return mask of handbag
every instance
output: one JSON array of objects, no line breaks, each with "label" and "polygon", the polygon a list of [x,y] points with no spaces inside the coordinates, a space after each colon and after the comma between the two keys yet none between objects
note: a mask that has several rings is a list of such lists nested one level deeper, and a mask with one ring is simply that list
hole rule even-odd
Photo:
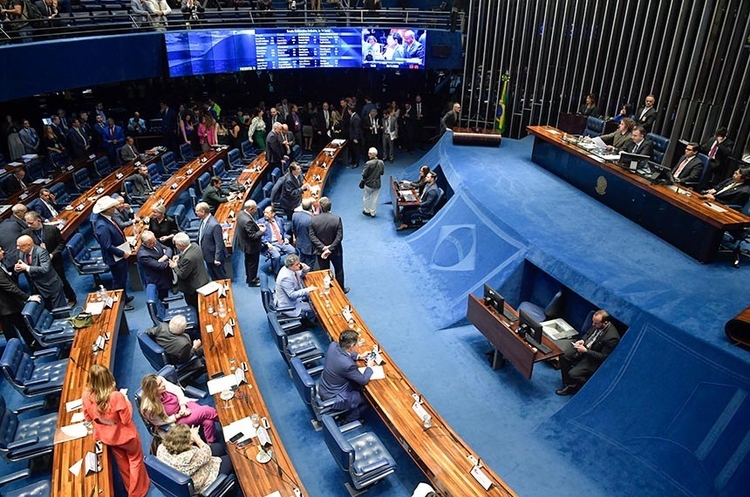
[{"label": "handbag", "polygon": [[[74,309],[71,316],[67,320],[73,328],[78,329],[84,328],[93,325],[93,315],[87,312],[83,312],[83,308],[79,306]],[[75,312],[76,309],[80,309],[80,312],[76,313]]]},{"label": "handbag", "polygon": [[361,180],[359,184],[359,188],[362,189],[364,189],[365,185],[365,181],[363,180]]}]

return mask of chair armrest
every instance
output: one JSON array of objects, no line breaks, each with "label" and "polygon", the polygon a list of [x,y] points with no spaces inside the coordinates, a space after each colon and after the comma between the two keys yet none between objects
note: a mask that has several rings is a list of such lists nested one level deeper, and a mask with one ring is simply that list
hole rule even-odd
[{"label": "chair armrest", "polygon": [[214,481],[203,491],[201,495],[212,495],[219,489],[230,483],[226,481],[231,475],[226,475],[220,473]]},{"label": "chair armrest", "polygon": [[98,247],[91,247],[88,249],[92,252],[97,252],[101,253],[101,247],[97,246]]},{"label": "chair armrest", "polygon": [[40,330],[39,333],[46,336],[46,335],[58,333],[61,333],[65,330],[61,327],[54,327],[56,328],[51,328],[43,330]]},{"label": "chair armrest", "polygon": [[65,318],[70,317],[70,315],[73,309],[71,306],[64,306],[66,307],[61,307],[52,309],[51,314],[52,312],[54,319]]},{"label": "chair armrest", "polygon": [[380,459],[380,460],[369,464],[362,467],[362,472],[357,474],[366,474],[374,471],[388,465],[388,459]]},{"label": "chair armrest", "polygon": [[34,437],[25,438],[18,440],[12,442],[7,445],[7,450],[13,450],[18,449],[36,444],[39,440],[37,436],[32,436]]},{"label": "chair armrest", "polygon": [[181,300],[182,300],[182,296],[174,296],[170,297],[167,297],[161,300],[163,303],[176,301]]},{"label": "chair armrest", "polygon": [[358,421],[354,421],[349,423],[348,423],[339,427],[340,432],[343,434],[353,430],[361,427],[363,425]]},{"label": "chair armrest", "polygon": [[319,366],[314,367],[307,370],[308,374],[311,376],[319,374],[324,370],[324,366],[323,365],[319,365]]},{"label": "chair armrest", "polygon": [[273,308],[276,313],[279,320],[286,318],[287,319],[299,319],[299,316],[295,317],[289,316],[282,316],[281,313],[286,312],[294,311],[296,307],[289,307],[285,308]]},{"label": "chair armrest", "polygon": [[326,401],[320,400],[320,406],[324,408],[332,408],[336,403],[336,399],[334,398],[330,398],[332,399],[324,400]]},{"label": "chair armrest", "polygon": [[60,351],[58,348],[54,347],[53,348],[49,348],[37,351],[32,354],[32,359],[34,359],[55,355],[59,355]]},{"label": "chair armrest", "polygon": [[[293,352],[297,355],[303,354],[309,352],[315,351],[317,347],[313,344],[314,345],[309,345],[305,347],[303,347]],[[292,352],[287,346],[287,348],[291,354]]]},{"label": "chair armrest", "polygon": [[101,261],[86,260],[85,260],[77,262],[82,266],[86,266],[99,264],[100,262]]},{"label": "chair armrest", "polygon": [[16,410],[12,411],[18,414],[28,411],[43,408],[45,405],[45,401],[42,400],[19,406]]},{"label": "chair armrest", "polygon": [[185,394],[189,397],[203,399],[207,397],[208,395],[206,391],[196,388],[190,385],[184,388]]},{"label": "chair armrest", "polygon": [[50,382],[49,381],[49,377],[48,375],[44,375],[44,376],[34,379],[27,381],[24,384],[25,387],[29,386],[33,386],[42,384]]},{"label": "chair armrest", "polygon": [[0,477],[0,485],[3,485],[9,483],[28,477],[30,474],[30,469],[25,469],[20,471],[6,475]]}]

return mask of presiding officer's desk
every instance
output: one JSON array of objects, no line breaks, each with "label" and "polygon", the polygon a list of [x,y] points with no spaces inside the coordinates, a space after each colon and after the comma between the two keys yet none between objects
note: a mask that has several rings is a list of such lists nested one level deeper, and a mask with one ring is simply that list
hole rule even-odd
[{"label": "presiding officer's desk", "polygon": [[[481,470],[493,483],[487,492],[470,474],[473,464],[469,457],[477,457],[476,453],[462,440],[425,399],[422,407],[432,416],[432,427],[425,429],[411,406],[415,403],[414,394],[420,395],[418,390],[412,385],[385,350],[381,346],[380,350],[386,379],[372,380],[363,387],[364,395],[405,450],[429,479],[432,485],[440,495],[457,497],[480,496],[512,496],[516,493],[489,468],[485,466]],[[322,327],[333,340],[338,340],[340,333],[348,329],[355,329],[365,341],[364,349],[369,349],[378,342],[356,311],[351,307],[353,323],[349,323],[342,314],[344,307],[352,305],[335,279],[328,295],[322,295],[323,282],[327,271],[316,271],[306,274],[305,284],[317,286],[319,290],[310,293],[310,302]]]},{"label": "presiding officer's desk", "polygon": [[305,174],[305,182],[310,185],[309,189],[302,192],[302,198],[313,198],[316,203],[320,199],[328,177],[328,173],[346,144],[346,142],[342,143],[338,146],[332,141],[326,145],[310,163],[309,167]]},{"label": "presiding officer's desk", "polygon": [[535,136],[532,161],[559,176],[586,193],[703,263],[711,262],[717,254],[724,232],[750,226],[750,217],[717,202],[707,202],[699,195],[681,187],[678,193],[674,187],[653,184],[647,179],[632,173],[601,157],[564,140],[562,132],[550,126],[528,126],[528,131]]},{"label": "presiding officer's desk", "polygon": [[237,183],[244,185],[245,191],[233,200],[220,204],[215,211],[214,216],[222,227],[225,246],[230,254],[233,250],[233,243],[237,216],[242,209],[244,204],[251,196],[254,189],[266,174],[268,167],[268,163],[265,158],[265,152],[261,152],[251,163],[246,166],[236,180]]},{"label": "presiding officer's desk", "polygon": [[[402,188],[399,181],[390,176],[391,191],[390,191],[394,214],[394,221],[399,221],[402,215],[403,209],[407,207],[413,207],[418,208],[420,204],[419,194],[417,189],[409,187],[410,188]],[[404,198],[404,194],[400,193],[406,190],[409,190],[414,197],[414,200]]]},{"label": "presiding officer's desk", "polygon": [[[81,409],[67,412],[66,403],[81,399],[88,382],[88,370],[95,364],[103,365],[112,370],[114,366],[116,348],[119,334],[129,334],[127,321],[123,312],[122,290],[108,291],[109,296],[115,299],[111,308],[105,308],[101,314],[95,317],[91,326],[77,330],[72,346],[59,406],[58,417],[58,431],[55,436],[56,440],[62,435],[60,428],[71,424],[71,418],[76,413],[82,413]],[[55,444],[53,456],[51,493],[54,497],[71,496],[114,496],[113,483],[113,461],[105,447],[99,458],[102,470],[97,474],[86,476],[85,464],[77,477],[68,470],[90,452],[95,452],[95,441],[92,434],[85,437]],[[107,333],[110,337],[102,351],[92,352],[92,346],[98,337]],[[96,302],[96,294],[89,294],[87,302]]]},{"label": "presiding officer's desk", "polygon": [[[468,302],[467,319],[491,342],[494,348],[492,363],[493,369],[498,369],[504,366],[505,359],[509,360],[527,379],[531,378],[535,362],[545,361],[562,355],[563,351],[552,341],[543,334],[542,343],[550,348],[551,352],[545,354],[530,345],[516,333],[520,322],[512,323],[494,309],[485,305],[483,300],[469,293]],[[517,312],[505,303],[505,307],[515,313]]]},{"label": "presiding officer's desk", "polygon": [[[220,399],[220,394],[213,395],[222,427],[257,413],[261,417],[267,418],[270,425],[269,433],[273,446],[273,460],[263,465],[255,460],[258,453],[257,438],[252,444],[240,449],[234,444],[227,443],[227,451],[231,458],[235,472],[244,495],[263,497],[278,491],[282,497],[291,497],[295,495],[294,490],[298,488],[303,497],[308,496],[278,434],[257,384],[246,351],[241,334],[230,279],[215,282],[226,287],[226,297],[220,297],[218,290],[206,296],[199,294],[199,312],[202,343],[208,374],[212,377],[218,373],[233,374],[233,368],[240,368],[244,362],[249,367],[245,373],[247,383],[239,386],[229,404],[230,408],[224,409],[225,401]],[[233,336],[226,337],[223,329],[230,319],[234,319]],[[225,305],[227,315],[222,317],[218,314],[220,300]],[[214,329],[210,334],[207,330],[208,324]],[[209,313],[209,306],[214,310],[214,314]]]}]

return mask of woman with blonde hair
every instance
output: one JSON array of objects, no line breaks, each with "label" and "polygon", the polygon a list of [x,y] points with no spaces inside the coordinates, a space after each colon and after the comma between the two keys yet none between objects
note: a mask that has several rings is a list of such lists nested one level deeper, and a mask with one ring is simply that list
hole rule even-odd
[{"label": "woman with blonde hair", "polygon": [[215,422],[218,421],[218,414],[215,408],[198,404],[195,400],[186,396],[181,387],[170,382],[164,378],[155,374],[148,374],[142,379],[141,386],[143,393],[141,400],[140,409],[144,418],[154,425],[159,427],[173,424],[199,425],[203,428],[204,436],[209,443],[213,443],[216,438]]},{"label": "woman with blonde hair", "polygon": [[114,457],[123,482],[130,497],[141,497],[147,495],[150,485],[150,481],[144,464],[140,438],[132,418],[132,405],[122,393],[117,391],[114,377],[108,368],[94,363],[89,370],[87,387],[82,396],[83,411],[85,419],[93,424],[94,437],[109,447]]}]

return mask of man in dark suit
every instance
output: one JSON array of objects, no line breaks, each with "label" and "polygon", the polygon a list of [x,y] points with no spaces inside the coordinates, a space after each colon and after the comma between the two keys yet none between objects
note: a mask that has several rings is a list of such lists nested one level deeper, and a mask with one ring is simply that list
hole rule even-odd
[{"label": "man in dark suit", "polygon": [[44,297],[45,307],[50,310],[67,306],[62,282],[52,265],[49,253],[43,248],[36,245],[29,235],[21,235],[17,241],[17,247],[19,258],[13,269],[18,273],[25,272],[38,293]]},{"label": "man in dark suit", "polygon": [[271,260],[272,269],[274,274],[278,274],[282,264],[282,257],[295,252],[295,248],[290,244],[290,240],[288,234],[288,227],[281,217],[277,216],[273,206],[269,205],[264,209],[263,216],[264,214],[263,224],[265,227],[265,231],[260,241],[265,247]]},{"label": "man in dark suit", "polygon": [[680,159],[675,167],[672,171],[673,178],[675,183],[687,183],[685,182],[697,183],[699,180],[703,171],[703,162],[698,158],[699,148],[699,144],[690,142],[686,147],[685,154]]},{"label": "man in dark suit", "polygon": [[310,225],[309,234],[318,262],[318,268],[323,269],[329,269],[331,263],[333,263],[336,279],[346,294],[350,290],[345,284],[343,261],[343,225],[340,217],[330,212],[332,204],[328,197],[322,197],[319,201],[321,213],[313,218]]},{"label": "man in dark suit", "polygon": [[167,105],[167,103],[162,101],[160,104],[160,113],[162,120],[162,130],[164,137],[166,149],[176,152],[178,147],[177,132],[178,134],[178,117],[176,112]]},{"label": "man in dark suit", "polygon": [[367,403],[360,391],[361,387],[368,384],[373,373],[374,359],[367,359],[365,371],[360,372],[356,361],[364,359],[358,352],[358,332],[347,329],[340,334],[338,342],[331,342],[326,354],[324,369],[321,375],[319,386],[319,393],[323,401],[335,399],[334,409],[347,411],[347,415],[344,421],[346,423],[359,420]]},{"label": "man in dark suit", "polygon": [[315,122],[316,126],[314,131],[315,135],[315,139],[317,146],[322,146],[328,142],[332,122],[331,113],[328,102],[323,102],[321,108],[318,112],[316,121]]},{"label": "man in dark suit", "polygon": [[734,144],[732,140],[727,138],[727,128],[721,127],[716,132],[714,137],[708,140],[701,145],[701,149],[709,158],[709,168],[705,182],[706,185],[716,185],[726,179],[729,175],[730,159]]},{"label": "man in dark suit", "polygon": [[461,107],[459,103],[457,102],[453,104],[452,109],[447,112],[442,118],[440,122],[440,135],[444,134],[446,130],[453,130],[453,127],[459,123],[459,119]]},{"label": "man in dark suit", "polygon": [[295,209],[300,205],[303,192],[309,189],[309,184],[302,182],[301,175],[302,171],[300,165],[293,161],[290,165],[282,186],[282,191],[280,197],[280,204],[284,209],[287,215],[287,220],[291,221]]},{"label": "man in dark suit", "polygon": [[146,165],[141,165],[134,174],[127,177],[124,181],[129,181],[132,186],[132,195],[140,197],[145,197],[153,193],[154,190],[152,182]]},{"label": "man in dark suit", "polygon": [[27,183],[25,179],[26,171],[22,167],[18,167],[7,179],[4,184],[4,188],[8,195],[12,195],[26,189],[29,185]]},{"label": "man in dark suit", "polygon": [[222,189],[222,179],[217,176],[213,176],[210,181],[210,184],[203,190],[202,201],[209,205],[211,213],[215,213],[216,210],[221,204],[234,199],[234,195],[230,194],[228,195],[226,191]]},{"label": "man in dark suit", "polygon": [[42,218],[36,211],[28,211],[25,215],[25,220],[29,227],[21,233],[30,236],[35,244],[43,248],[48,252],[52,266],[62,282],[64,294],[67,300],[67,305],[72,306],[76,304],[77,300],[76,294],[66,277],[65,272],[63,252],[65,245],[64,240],[60,231],[56,226],[44,225]]},{"label": "man in dark suit", "polygon": [[6,268],[4,258],[5,254],[2,248],[0,248],[0,323],[2,323],[2,331],[7,341],[13,338],[19,338],[33,349],[37,349],[35,340],[28,330],[21,314],[27,300],[34,300],[40,303],[41,299],[37,296],[31,297],[20,289],[12,277],[12,273]]},{"label": "man in dark suit", "polygon": [[140,267],[146,284],[155,284],[158,290],[158,295],[160,299],[166,298],[172,286],[172,279],[173,273],[170,267],[169,262],[172,256],[172,249],[160,243],[156,238],[153,232],[146,230],[141,235],[141,245],[136,255],[138,263]]},{"label": "man in dark suit", "polygon": [[350,164],[353,169],[359,167],[360,156],[362,155],[362,149],[364,145],[364,132],[361,118],[354,109],[349,109],[349,123],[348,130],[350,143],[347,148],[350,150]]},{"label": "man in dark suit", "polygon": [[54,115],[50,117],[51,121],[50,125],[58,140],[62,145],[67,146],[67,130],[62,125],[60,119],[57,115]]},{"label": "man in dark suit", "polygon": [[644,128],[647,133],[651,131],[657,116],[657,111],[655,107],[655,99],[654,95],[648,95],[645,99],[645,105],[639,108],[635,114],[636,124]]},{"label": "man in dark suit", "polygon": [[282,160],[286,157],[288,157],[284,143],[284,137],[282,124],[277,122],[273,124],[272,131],[268,134],[266,142],[266,159],[268,162],[271,170],[282,167]]},{"label": "man in dark suit", "polygon": [[48,221],[58,216],[60,208],[56,203],[55,195],[47,188],[42,188],[40,192],[38,200],[35,204],[34,210],[39,213],[43,221]]},{"label": "man in dark suit", "polygon": [[709,200],[715,200],[726,205],[733,205],[744,206],[750,198],[750,168],[740,168],[735,171],[732,177],[722,182],[714,188],[707,191],[705,197]]},{"label": "man in dark suit", "polygon": [[646,155],[650,157],[652,156],[653,148],[653,143],[649,140],[645,138],[646,130],[641,126],[637,126],[632,131],[631,137],[632,143],[624,148],[623,151],[636,154]]},{"label": "man in dark suit", "polygon": [[136,159],[139,155],[138,151],[134,144],[134,138],[131,136],[127,136],[126,140],[119,153],[122,164],[126,164]]},{"label": "man in dark suit", "polygon": [[200,247],[196,244],[191,242],[187,234],[181,231],[175,235],[173,240],[176,248],[181,254],[173,256],[169,264],[177,276],[178,281],[177,285],[179,290],[184,294],[186,303],[198,309],[198,304],[197,289],[207,284],[210,280],[209,276],[206,270]]},{"label": "man in dark suit", "polygon": [[177,315],[171,319],[168,323],[164,322],[155,327],[146,330],[146,334],[155,340],[154,341],[164,349],[170,364],[179,365],[188,363],[194,354],[200,357],[204,356],[200,338],[194,340],[185,332],[187,325],[186,318],[182,315]]},{"label": "man in dark suit", "polygon": [[242,211],[238,214],[235,235],[236,244],[238,249],[244,253],[244,263],[246,275],[246,283],[251,287],[256,287],[260,285],[258,274],[259,257],[262,245],[261,239],[266,230],[266,225],[257,223],[255,217],[257,210],[257,205],[255,201],[251,200],[247,200],[244,205]]},{"label": "man in dark suit", "polygon": [[[12,207],[12,215],[0,223],[0,245],[5,253],[4,264],[6,268],[11,270],[18,259],[16,243],[18,238],[28,226],[24,220],[27,209],[26,205],[18,203]],[[17,283],[18,279],[14,272],[13,278]]]},{"label": "man in dark suit", "polygon": [[592,317],[592,325],[581,340],[576,341],[560,358],[560,368],[562,375],[563,387],[555,392],[559,395],[573,395],[591,377],[609,355],[619,342],[620,338],[619,332],[610,321],[610,316],[605,310],[597,310]]},{"label": "man in dark suit", "polygon": [[314,202],[312,198],[306,198],[301,201],[301,206],[294,211],[292,218],[292,233],[294,237],[294,244],[300,255],[300,261],[313,269],[315,266],[316,258],[314,254],[314,249],[309,236],[309,227],[312,221],[312,207]]},{"label": "man in dark suit", "polygon": [[440,192],[435,182],[437,177],[436,172],[430,171],[425,178],[426,182],[420,198],[420,205],[416,208],[405,208],[402,214],[402,223],[397,229],[398,231],[406,229],[413,223],[413,219],[419,215],[426,216],[430,216],[434,215],[436,209],[440,198]]},{"label": "man in dark suit", "polygon": [[199,202],[194,209],[197,216],[201,221],[198,238],[199,243],[210,276],[212,280],[226,279],[226,274],[224,264],[227,254],[223,238],[222,229],[215,217],[211,214],[210,207],[206,202]]},{"label": "man in dark suit", "polygon": [[100,244],[103,260],[109,267],[112,275],[112,283],[113,289],[122,289],[126,304],[124,310],[129,311],[135,309],[130,303],[134,297],[127,295],[127,283],[128,271],[127,260],[131,253],[131,249],[126,243],[125,235],[113,218],[116,209],[120,202],[106,195],[98,199],[93,209],[93,214],[99,214],[94,225],[95,236]]},{"label": "man in dark suit", "polygon": [[79,119],[74,118],[71,122],[72,126],[68,131],[68,143],[72,150],[72,154],[74,158],[87,157],[91,152],[91,144],[83,129],[81,128]]}]

